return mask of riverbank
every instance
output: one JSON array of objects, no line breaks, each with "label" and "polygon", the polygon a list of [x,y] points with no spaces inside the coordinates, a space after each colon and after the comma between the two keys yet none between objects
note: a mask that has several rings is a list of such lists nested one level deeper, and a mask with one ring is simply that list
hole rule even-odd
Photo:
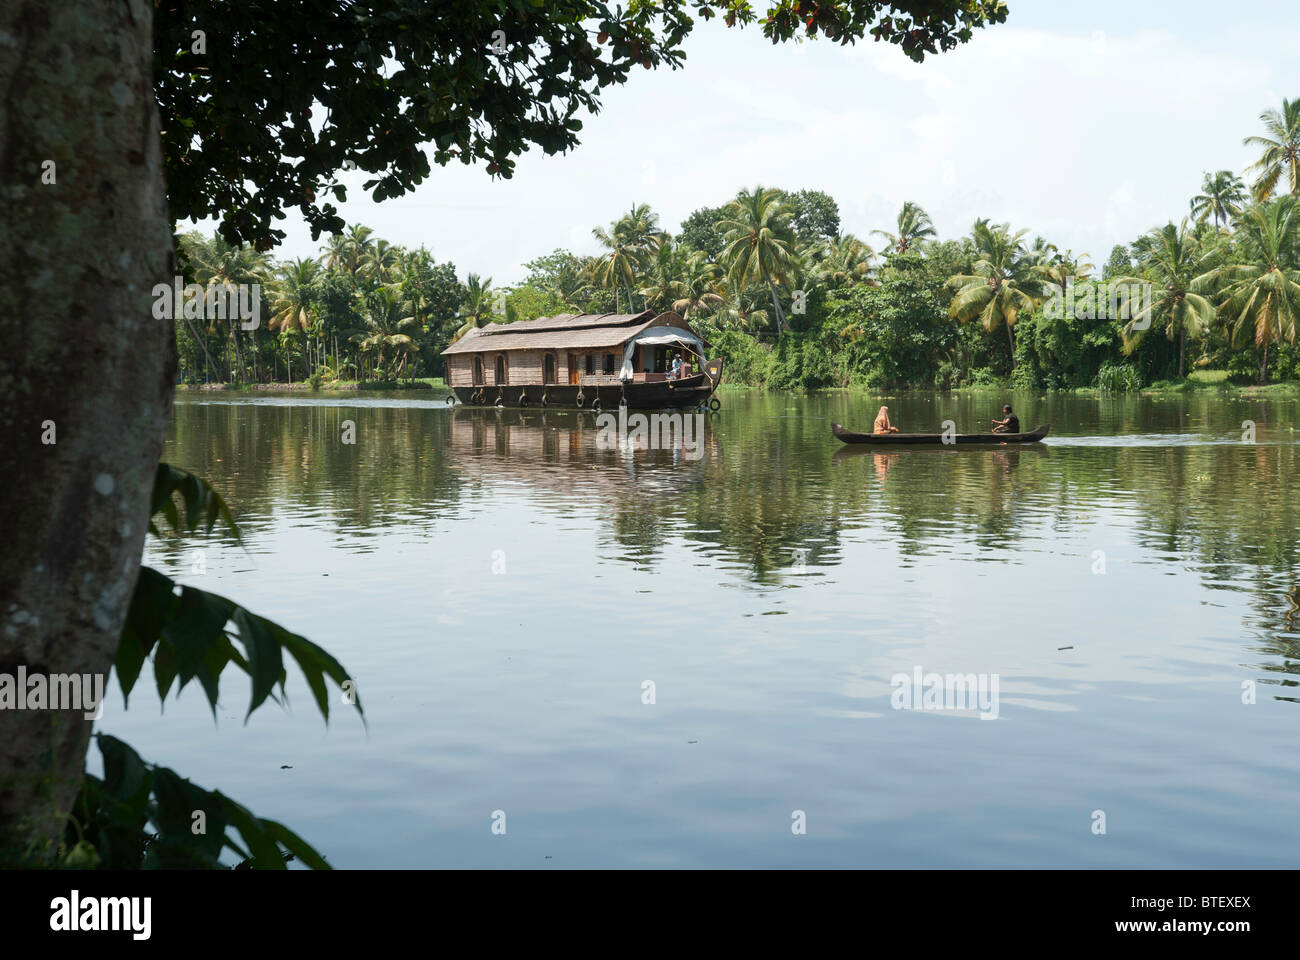
[{"label": "riverbank", "polygon": [[[923,387],[871,387],[856,385],[808,390],[805,394],[848,395],[869,395],[875,397],[890,397],[936,393],[973,397],[1017,395],[1099,397],[1112,397],[1129,395],[1156,396],[1189,394],[1221,396],[1226,399],[1300,398],[1300,381],[1286,381],[1262,385],[1229,381],[1227,371],[1196,371],[1183,381],[1161,381],[1127,390],[1112,390],[1095,386],[1029,389],[1002,382],[964,385],[937,391]],[[724,382],[717,391],[721,394],[740,394],[750,392],[765,392],[765,388],[745,384]]]},{"label": "riverbank", "polygon": [[308,382],[284,383],[229,383],[177,384],[177,392],[327,392],[425,390],[446,393],[450,390],[443,378],[421,378],[412,380],[384,381],[325,381],[317,388]]},{"label": "riverbank", "polygon": [[[1110,391],[1097,387],[1082,387],[1028,391],[1003,383],[970,385],[952,388],[942,392],[963,396],[1000,396],[1011,394],[1066,395],[1084,397],[1119,396],[1128,393],[1139,395],[1214,394],[1229,398],[1300,398],[1300,382],[1292,381],[1259,385],[1229,382],[1225,371],[1197,371],[1184,381],[1162,381],[1130,391]],[[443,378],[421,378],[408,381],[327,381],[314,390],[310,383],[208,384],[177,384],[177,392],[327,392],[426,390],[439,397],[451,392]],[[862,386],[849,386],[807,391],[808,394],[868,394],[874,396],[894,396],[931,391],[920,388],[870,388]],[[717,391],[724,396],[768,392],[764,388],[741,383],[724,382]]]}]

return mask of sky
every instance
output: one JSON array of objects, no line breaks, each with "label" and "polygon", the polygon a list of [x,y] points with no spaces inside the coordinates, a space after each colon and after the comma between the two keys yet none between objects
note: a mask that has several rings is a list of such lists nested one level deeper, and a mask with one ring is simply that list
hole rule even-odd
[{"label": "sky", "polygon": [[[1010,223],[1102,264],[1115,243],[1127,243],[1147,229],[1183,217],[1205,171],[1228,169],[1241,174],[1256,157],[1241,138],[1263,132],[1258,114],[1300,94],[1300,6],[1293,3],[1012,0],[1007,23],[977,31],[970,43],[916,65],[895,48],[869,41],[845,48],[823,41],[773,46],[758,29],[699,22],[687,43],[684,70],[636,71],[627,85],[605,91],[601,113],[585,118],[579,147],[566,154],[525,153],[510,180],[491,179],[481,166],[436,166],[425,183],[405,197],[374,203],[361,189],[364,172],[342,173],[350,198],[340,209],[348,223],[363,223],[394,244],[428,247],[436,258],[504,285],[524,280],[527,261],[562,246],[580,254],[598,252],[591,228],[611,223],[636,203],[648,203],[671,233],[698,207],[722,205],[744,186],[824,190],[839,203],[842,229],[879,248],[871,230],[892,228],[900,204],[911,199],[928,210],[942,239],[965,235],[977,217]],[[296,210],[280,225],[289,236],[273,253],[282,258],[317,255],[320,249]]]}]

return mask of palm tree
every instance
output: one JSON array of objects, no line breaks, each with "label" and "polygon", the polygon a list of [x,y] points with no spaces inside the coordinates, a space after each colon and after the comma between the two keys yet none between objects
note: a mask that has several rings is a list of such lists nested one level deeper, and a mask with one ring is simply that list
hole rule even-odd
[{"label": "palm tree", "polygon": [[728,281],[723,302],[716,317],[724,327],[732,327],[744,331],[755,331],[764,329],[769,323],[768,311],[761,306],[761,293],[757,287],[742,288]]},{"label": "palm tree", "polygon": [[403,252],[401,248],[379,238],[361,248],[357,260],[356,273],[381,283],[390,282],[393,269],[398,263]]},{"label": "palm tree", "polygon": [[346,265],[348,257],[349,241],[345,234],[337,233],[331,235],[322,249],[326,267],[331,271],[341,272],[346,271]]},{"label": "palm tree", "polygon": [[975,221],[973,235],[977,258],[972,265],[972,274],[951,276],[946,285],[955,295],[949,310],[950,316],[964,322],[978,317],[988,333],[1005,325],[1013,366],[1015,362],[1015,347],[1012,329],[1020,312],[1032,309],[1043,297],[1043,286],[1031,270],[1034,265],[1025,255],[1021,240],[1028,231],[1022,230],[1012,235],[1007,224],[990,225],[986,219]]},{"label": "palm tree", "polygon": [[405,368],[410,353],[420,349],[411,337],[401,331],[411,327],[415,322],[413,317],[403,317],[403,300],[399,284],[384,284],[358,294],[358,307],[366,327],[365,332],[353,336],[352,340],[358,344],[364,353],[377,352],[376,368],[384,372],[386,354],[390,349],[401,358],[401,363],[391,372],[394,377],[399,377]]},{"label": "palm tree", "polygon": [[822,262],[823,274],[832,286],[852,285],[864,281],[869,281],[876,255],[870,247],[851,234],[845,234],[837,240],[831,243]]},{"label": "palm tree", "polygon": [[1244,241],[1242,247],[1249,262],[1229,263],[1212,272],[1208,279],[1220,292],[1219,306],[1230,328],[1233,345],[1238,345],[1246,333],[1251,333],[1260,355],[1259,382],[1266,383],[1269,345],[1274,342],[1295,343],[1300,305],[1300,272],[1293,268],[1297,253],[1297,203],[1290,195],[1247,209],[1238,221],[1238,231]]},{"label": "palm tree", "polygon": [[658,225],[658,215],[646,204],[635,204],[622,219],[628,226],[628,231],[634,245],[645,249],[649,249],[656,245],[666,234]]},{"label": "palm tree", "polygon": [[1300,99],[1290,101],[1284,98],[1281,111],[1267,110],[1259,116],[1270,136],[1251,136],[1243,140],[1244,145],[1259,147],[1262,151],[1260,159],[1248,169],[1258,171],[1259,175],[1252,187],[1257,200],[1264,201],[1271,196],[1285,172],[1291,196],[1300,196]]},{"label": "palm tree", "polygon": [[911,201],[905,201],[897,217],[897,233],[892,234],[886,231],[876,230],[871,233],[887,238],[896,253],[906,253],[910,247],[922,240],[935,237],[937,233],[927,213],[918,205]]},{"label": "palm tree", "polygon": [[742,190],[736,199],[726,209],[728,216],[719,222],[718,227],[724,231],[724,246],[720,259],[727,267],[728,280],[740,290],[752,283],[764,283],[768,289],[777,320],[778,332],[786,329],[786,320],[777,295],[776,284],[787,282],[799,264],[794,233],[789,224],[788,211],[782,201],[781,191],[757,186],[752,191]]},{"label": "palm tree", "polygon": [[1207,172],[1203,177],[1202,192],[1193,197],[1190,202],[1190,211],[1192,216],[1198,223],[1202,223],[1212,215],[1216,229],[1229,222],[1240,213],[1241,205],[1248,197],[1240,178],[1227,170],[1221,170],[1211,174]]},{"label": "palm tree", "polygon": [[431,301],[431,296],[436,279],[433,256],[422,246],[416,250],[399,250],[397,269],[400,273],[400,283],[404,297],[404,310],[408,312],[418,328],[427,331]]},{"label": "palm tree", "polygon": [[358,275],[369,251],[375,242],[372,238],[373,229],[354,223],[348,227],[341,239],[336,234],[327,244],[328,258],[327,263],[331,269],[341,270],[354,277]]},{"label": "palm tree", "polygon": [[685,263],[681,250],[666,236],[659,240],[643,281],[643,286],[636,291],[647,306],[652,305],[658,310],[666,308],[682,295],[684,288],[681,278]]},{"label": "palm tree", "polygon": [[[1060,289],[1063,294],[1073,284],[1086,282],[1095,268],[1093,264],[1085,259],[1091,255],[1085,253],[1076,261],[1068,250],[1063,254],[1057,254],[1048,262],[1036,262],[1030,268],[1033,273],[1044,282]],[[1029,255],[1033,256],[1032,249]]]},{"label": "palm tree", "polygon": [[646,204],[636,205],[607,230],[598,227],[593,229],[592,234],[608,252],[592,263],[592,279],[601,286],[614,289],[616,297],[616,312],[622,306],[618,298],[620,283],[627,298],[629,312],[633,309],[632,286],[651,249],[656,248],[663,233],[657,226],[658,218]]},{"label": "palm tree", "polygon": [[[1201,246],[1184,221],[1177,228],[1171,223],[1151,232],[1145,277],[1117,277],[1110,282],[1124,286],[1125,292],[1122,302],[1131,318],[1121,332],[1124,354],[1131,354],[1141,342],[1147,330],[1161,324],[1168,339],[1179,343],[1178,378],[1184,377],[1186,340],[1189,335],[1198,339],[1209,330],[1216,316],[1215,306],[1205,292],[1210,284],[1207,277],[1214,254]],[[1133,295],[1134,289],[1155,288],[1148,306],[1142,297]]]},{"label": "palm tree", "polygon": [[680,298],[672,302],[672,309],[688,319],[711,307],[724,303],[725,299],[720,292],[720,268],[709,260],[703,251],[693,251],[685,260],[682,277],[680,281]]},{"label": "palm tree", "polygon": [[268,330],[286,333],[294,329],[304,334],[317,332],[318,324],[315,308],[313,285],[320,273],[320,264],[316,259],[301,258],[289,263],[281,265],[276,272],[271,289],[271,316],[268,322]]},{"label": "palm tree", "polygon": [[[246,244],[235,247],[219,235],[214,235],[211,239],[196,243],[189,250],[196,281],[209,287],[209,297],[216,295],[216,288],[260,284],[269,272],[269,255]],[[226,318],[231,322],[231,339],[242,379],[248,379],[240,343],[240,327],[239,318],[231,316]]]},{"label": "palm tree", "polygon": [[451,342],[454,343],[471,330],[485,326],[491,319],[498,293],[491,290],[492,279],[481,280],[477,274],[470,273],[466,279],[466,297],[457,315],[463,322],[454,335]]}]

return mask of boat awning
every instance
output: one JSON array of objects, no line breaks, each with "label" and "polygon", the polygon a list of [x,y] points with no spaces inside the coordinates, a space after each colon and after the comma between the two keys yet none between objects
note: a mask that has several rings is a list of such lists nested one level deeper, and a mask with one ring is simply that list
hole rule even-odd
[{"label": "boat awning", "polygon": [[671,326],[655,326],[647,328],[629,340],[626,345],[620,376],[620,380],[629,381],[633,379],[632,359],[635,348],[639,345],[657,346],[677,343],[690,346],[702,356],[705,346],[701,338],[687,330]]}]

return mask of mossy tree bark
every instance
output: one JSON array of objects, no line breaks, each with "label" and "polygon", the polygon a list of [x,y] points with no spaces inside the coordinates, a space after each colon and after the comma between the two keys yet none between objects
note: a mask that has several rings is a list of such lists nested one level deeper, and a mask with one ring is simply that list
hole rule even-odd
[{"label": "mossy tree bark", "polygon": [[[0,554],[0,672],[103,674],[106,682],[139,568],[154,475],[170,410],[175,368],[172,321],[153,318],[151,288],[174,274],[156,107],[152,90],[152,3],[145,0],[13,0],[0,6],[0,338],[13,347],[0,353],[0,395],[5,398],[6,438],[0,446],[0,503],[6,516],[4,550]],[[0,855],[50,857],[82,780],[91,723],[80,710],[0,710]]]}]

